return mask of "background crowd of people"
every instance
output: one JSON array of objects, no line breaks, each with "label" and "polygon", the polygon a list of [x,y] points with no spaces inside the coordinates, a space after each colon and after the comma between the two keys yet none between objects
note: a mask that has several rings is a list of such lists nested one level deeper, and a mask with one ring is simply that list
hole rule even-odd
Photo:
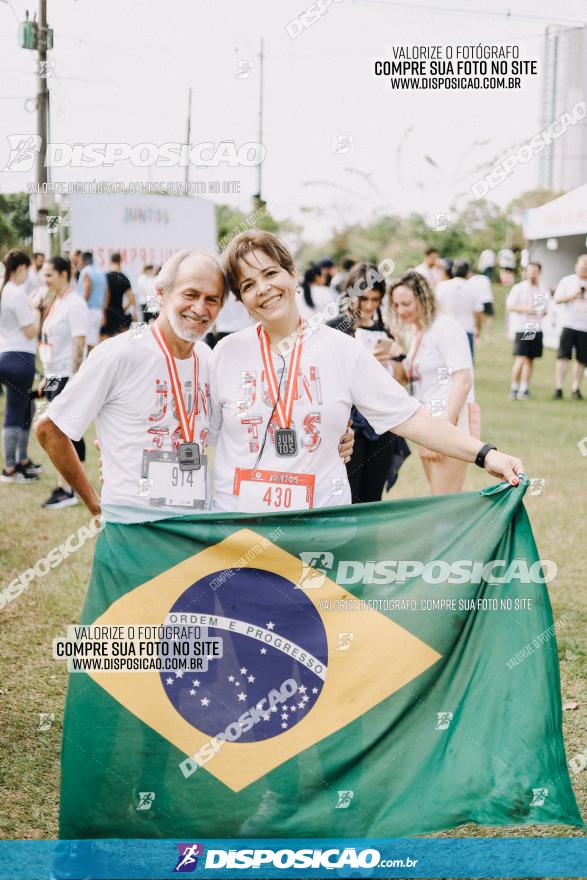
[{"label": "background crowd of people", "polygon": [[[492,280],[511,286],[505,302],[508,332],[514,346],[510,394],[511,400],[528,400],[534,362],[543,352],[543,324],[556,311],[561,328],[553,397],[560,400],[569,363],[573,360],[571,398],[581,400],[580,384],[587,364],[587,255],[578,256],[574,274],[564,277],[553,292],[541,282],[541,265],[505,248],[497,254],[488,248],[481,253],[475,270],[466,259],[444,259],[436,248],[429,247],[418,265],[395,279],[375,265],[347,257],[337,265],[326,256],[299,272],[298,309],[304,321],[319,319],[358,340],[435,417],[447,420],[475,437],[480,437],[480,411],[475,399],[474,363],[475,345],[482,336],[492,339],[494,310]],[[28,443],[35,400],[51,401],[61,393],[89,352],[104,340],[150,322],[157,316],[157,266],[146,265],[133,288],[116,253],[111,254],[109,272],[97,268],[91,252],[74,251],[70,259],[14,250],[6,254],[0,300],[0,382],[6,395],[1,482],[27,484],[37,481],[42,468],[29,458]],[[347,469],[353,503],[376,501],[395,484],[401,464],[410,453],[406,440],[390,432],[379,435],[356,407],[352,409],[354,447]],[[420,446],[418,452],[432,494],[463,491],[466,463]],[[210,346],[255,322],[240,299],[231,292],[204,340]],[[56,509],[79,503],[73,490],[59,475],[58,484],[42,507]],[[74,444],[81,462],[85,460],[84,438]]]}]

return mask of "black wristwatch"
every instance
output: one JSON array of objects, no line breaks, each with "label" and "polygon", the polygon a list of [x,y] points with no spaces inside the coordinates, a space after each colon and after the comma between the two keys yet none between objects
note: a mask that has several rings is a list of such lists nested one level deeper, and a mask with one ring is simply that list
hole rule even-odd
[{"label": "black wristwatch", "polygon": [[479,451],[475,460],[475,464],[480,468],[484,469],[485,465],[485,461],[487,456],[489,452],[493,450],[497,450],[497,447],[489,443],[485,443]]},{"label": "black wristwatch", "polygon": [[397,362],[401,362],[405,360],[406,359],[406,355],[402,353],[402,354],[399,355],[391,358],[391,360]]}]

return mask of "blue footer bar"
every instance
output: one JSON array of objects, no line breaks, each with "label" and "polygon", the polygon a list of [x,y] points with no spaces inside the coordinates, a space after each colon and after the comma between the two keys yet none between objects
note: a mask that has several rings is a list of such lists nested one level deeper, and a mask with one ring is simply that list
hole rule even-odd
[{"label": "blue footer bar", "polygon": [[402,839],[307,839],[231,840],[227,839],[161,840],[0,841],[0,880],[157,880],[185,874],[197,878],[284,878],[305,880],[330,877],[413,878],[584,878],[587,874],[587,838],[447,839],[406,838]]}]

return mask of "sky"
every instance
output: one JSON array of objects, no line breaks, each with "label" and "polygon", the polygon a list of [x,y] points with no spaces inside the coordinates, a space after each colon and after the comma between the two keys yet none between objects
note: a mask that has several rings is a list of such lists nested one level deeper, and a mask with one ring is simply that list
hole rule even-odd
[{"label": "sky", "polygon": [[[95,142],[150,143],[185,142],[188,87],[192,87],[192,143],[233,141],[238,146],[259,140],[260,42],[264,43],[262,194],[274,216],[301,222],[305,241],[319,240],[346,223],[363,222],[384,213],[402,214],[417,211],[432,219],[471,196],[470,186],[484,171],[541,130],[542,54],[546,27],[580,26],[587,18],[583,0],[566,0],[560,7],[544,0],[519,0],[489,8],[479,0],[432,0],[420,3],[398,3],[385,0],[334,0],[310,27],[290,24],[312,5],[305,0],[197,0],[133,0],[132,4],[111,0],[48,0],[48,20],[54,31],[53,72],[48,82],[51,94],[51,141],[71,144]],[[373,74],[373,60],[391,57],[392,46],[477,44],[519,44],[522,58],[539,59],[539,75],[526,80],[520,91],[394,91]],[[24,105],[36,92],[36,53],[18,48],[15,30],[27,7],[21,0],[0,0],[0,169],[10,156],[8,135],[35,132],[35,116]],[[140,168],[127,163],[116,167],[52,169],[54,181],[110,180],[129,181],[183,180],[184,169]],[[209,197],[249,212],[258,184],[257,167],[191,168],[192,181],[238,181],[240,193],[213,194]],[[522,165],[488,196],[501,205],[538,184],[539,159]],[[17,192],[34,180],[34,171],[0,171],[0,192]]]}]

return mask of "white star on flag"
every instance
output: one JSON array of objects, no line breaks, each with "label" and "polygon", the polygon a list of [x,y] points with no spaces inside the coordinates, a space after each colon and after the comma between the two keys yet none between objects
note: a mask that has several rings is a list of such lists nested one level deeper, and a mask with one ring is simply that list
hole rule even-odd
[{"label": "white star on flag", "polygon": [[266,624],[266,628],[269,630],[273,630],[275,626],[275,624],[271,621],[270,621]]},{"label": "white star on flag", "polygon": [[194,679],[192,683],[194,687],[199,687],[200,683],[200,682],[197,678],[195,681]]},{"label": "white star on flag", "polygon": [[173,684],[173,680],[172,678],[168,678],[167,677],[166,682],[168,685],[172,685]]},{"label": "white star on flag", "polygon": [[266,654],[267,652],[266,648],[261,648],[260,651],[261,654]]},{"label": "white star on flag", "polygon": [[246,699],[246,695],[244,693],[240,693],[238,696],[238,700],[240,701],[244,701]]},{"label": "white star on flag", "polygon": [[228,680],[229,682],[233,682],[234,680],[234,676],[230,675],[229,677],[228,675]]},{"label": "white star on flag", "polygon": [[246,675],[247,671],[248,671],[246,667],[244,667],[240,669],[240,673],[243,675]]},{"label": "white star on flag", "polygon": [[255,681],[255,677],[251,675],[249,676],[248,676],[247,680],[252,683],[253,682]]},{"label": "white star on flag", "polygon": [[210,701],[209,700],[208,698],[205,698],[201,699],[201,704],[206,707],[208,706]]}]

